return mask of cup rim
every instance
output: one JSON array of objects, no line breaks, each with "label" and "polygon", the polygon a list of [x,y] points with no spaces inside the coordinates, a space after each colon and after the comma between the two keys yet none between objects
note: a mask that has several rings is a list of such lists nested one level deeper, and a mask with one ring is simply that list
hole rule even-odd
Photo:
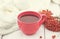
[{"label": "cup rim", "polygon": [[[43,19],[42,18],[41,14],[35,11],[30,11],[29,9],[29,11],[25,11],[24,11],[19,14],[18,15],[17,19],[18,21],[26,24],[30,24],[39,22]],[[29,22],[24,22],[20,20],[19,19],[21,14],[24,14],[24,12],[29,12],[33,12],[34,12],[34,13],[39,15],[39,19],[38,20],[34,22],[31,22],[27,23]],[[38,16],[37,15],[37,17],[38,17]]]}]

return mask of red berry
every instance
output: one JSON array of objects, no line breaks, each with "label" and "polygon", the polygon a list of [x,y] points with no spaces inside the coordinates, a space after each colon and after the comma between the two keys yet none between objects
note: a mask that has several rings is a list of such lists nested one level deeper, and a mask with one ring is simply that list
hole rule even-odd
[{"label": "red berry", "polygon": [[53,31],[60,31],[60,20],[59,22],[58,18],[51,16],[52,15],[51,11],[46,10],[42,10],[42,12],[41,13],[46,15],[47,17],[47,18],[44,23],[45,27],[50,30]]}]

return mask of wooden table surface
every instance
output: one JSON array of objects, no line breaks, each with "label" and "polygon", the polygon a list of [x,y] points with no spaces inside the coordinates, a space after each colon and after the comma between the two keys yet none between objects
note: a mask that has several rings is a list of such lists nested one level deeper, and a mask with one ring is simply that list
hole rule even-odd
[{"label": "wooden table surface", "polygon": [[21,30],[19,30],[11,34],[4,36],[3,39],[40,39],[40,36],[42,36],[42,39],[52,39],[52,36],[55,35],[56,35],[56,38],[54,39],[60,39],[60,31],[59,33],[57,32],[53,32],[46,29],[45,29],[43,25],[41,25],[41,26],[37,32],[35,33],[37,34],[31,35],[29,36],[24,34]]}]

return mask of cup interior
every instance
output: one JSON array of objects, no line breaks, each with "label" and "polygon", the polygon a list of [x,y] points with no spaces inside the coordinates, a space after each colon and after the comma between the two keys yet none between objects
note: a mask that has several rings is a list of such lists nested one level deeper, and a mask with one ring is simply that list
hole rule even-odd
[{"label": "cup interior", "polygon": [[26,12],[22,12],[22,13],[18,15],[18,20],[22,22],[24,21],[19,20],[24,16],[28,16],[26,15],[30,16],[29,15],[38,17],[38,20],[34,22],[38,22],[41,18],[41,15],[38,13],[34,11],[24,11]]}]

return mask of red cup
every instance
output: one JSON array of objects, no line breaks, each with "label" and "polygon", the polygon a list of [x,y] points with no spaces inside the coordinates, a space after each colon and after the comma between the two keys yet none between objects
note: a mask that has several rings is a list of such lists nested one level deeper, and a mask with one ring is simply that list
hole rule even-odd
[{"label": "red cup", "polygon": [[[19,28],[20,29],[24,32],[22,33],[24,33],[28,35],[30,35],[36,33],[39,28],[44,21],[45,21],[46,17],[44,14],[41,14],[37,12],[33,11],[23,11],[25,12],[21,12],[18,16],[18,21],[17,19]],[[34,15],[40,18],[39,19],[39,20],[35,22],[27,23],[20,20],[20,16],[21,17],[24,15],[28,15],[29,14]]]}]

